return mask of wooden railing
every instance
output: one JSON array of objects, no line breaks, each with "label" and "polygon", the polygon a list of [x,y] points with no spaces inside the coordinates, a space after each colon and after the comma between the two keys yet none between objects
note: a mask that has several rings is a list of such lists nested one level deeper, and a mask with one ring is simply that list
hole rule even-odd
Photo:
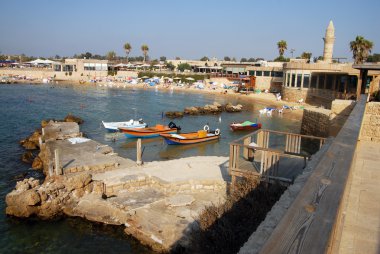
[{"label": "wooden railing", "polygon": [[318,137],[270,130],[261,129],[240,138],[230,143],[230,149],[229,172],[232,178],[232,185],[234,185],[237,177],[243,177],[254,176],[266,181],[280,181],[284,183],[291,183],[296,176],[301,173],[311,155],[318,151],[326,139]]}]

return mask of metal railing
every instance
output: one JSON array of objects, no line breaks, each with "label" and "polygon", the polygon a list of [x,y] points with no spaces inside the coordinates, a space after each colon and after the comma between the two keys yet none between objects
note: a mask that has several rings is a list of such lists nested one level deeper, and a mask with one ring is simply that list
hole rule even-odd
[{"label": "metal railing", "polygon": [[240,138],[230,143],[230,149],[229,172],[232,178],[232,186],[236,181],[236,177],[243,177],[254,176],[266,181],[279,181],[285,183],[291,183],[296,176],[301,173],[311,155],[317,152],[324,143],[326,138],[269,130],[261,129]]}]

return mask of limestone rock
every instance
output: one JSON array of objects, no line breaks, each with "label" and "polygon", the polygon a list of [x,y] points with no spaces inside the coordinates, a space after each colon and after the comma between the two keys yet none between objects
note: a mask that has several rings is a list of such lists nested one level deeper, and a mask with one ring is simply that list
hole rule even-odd
[{"label": "limestone rock", "polygon": [[194,197],[190,195],[186,195],[178,194],[179,195],[172,196],[168,198],[165,200],[165,204],[168,206],[176,207],[181,206],[185,206],[189,205],[195,201]]},{"label": "limestone rock", "polygon": [[34,157],[33,153],[30,151],[25,152],[21,157],[21,160],[26,163],[31,164],[33,163]]},{"label": "limestone rock", "polygon": [[82,172],[71,176],[67,176],[65,180],[66,180],[65,183],[66,188],[70,191],[77,189],[83,188],[84,187],[90,183],[92,179],[92,175],[90,173],[86,172]]},{"label": "limestone rock", "polygon": [[38,156],[33,160],[32,167],[32,168],[38,170],[43,168],[43,163],[40,157]]},{"label": "limestone rock", "polygon": [[35,143],[29,140],[25,140],[25,143],[24,141],[22,145],[25,149],[30,150],[34,150],[38,149],[38,145]]},{"label": "limestone rock", "polygon": [[41,136],[41,132],[38,130],[37,130],[27,139],[30,141],[34,143],[39,147],[39,139]]},{"label": "limestone rock", "polygon": [[195,107],[188,107],[184,109],[184,113],[187,114],[191,115],[195,115],[199,114],[199,109]]},{"label": "limestone rock", "polygon": [[168,111],[170,112],[166,112],[165,115],[166,117],[171,118],[182,118],[184,115],[184,113],[179,111]]},{"label": "limestone rock", "polygon": [[14,191],[6,195],[6,202],[8,206],[17,206],[21,207],[26,206],[33,206],[37,204],[41,201],[41,199],[38,193],[34,189],[30,189],[25,191],[20,192],[18,191]]},{"label": "limestone rock", "polygon": [[235,106],[230,103],[228,103],[225,107],[226,112],[230,112],[228,113],[235,112],[241,112],[243,107],[241,104],[239,104]]},{"label": "limestone rock", "polygon": [[27,180],[27,179],[22,180],[24,181],[18,181],[16,184],[16,190],[20,192],[28,190],[32,187],[30,185]]},{"label": "limestone rock", "polygon": [[65,123],[66,122],[75,122],[79,124],[82,124],[84,121],[80,118],[76,116],[69,114],[64,118]]}]

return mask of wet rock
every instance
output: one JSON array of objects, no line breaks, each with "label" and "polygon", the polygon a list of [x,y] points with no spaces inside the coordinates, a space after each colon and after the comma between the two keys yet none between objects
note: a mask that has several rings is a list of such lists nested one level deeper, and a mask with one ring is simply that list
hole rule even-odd
[{"label": "wet rock", "polygon": [[22,191],[14,191],[6,195],[6,202],[8,206],[17,206],[21,207],[26,206],[33,206],[41,202],[41,199],[39,195],[36,190],[32,189],[28,189],[30,190]]},{"label": "wet rock", "polygon": [[220,105],[206,105],[205,104],[204,109],[207,113],[221,113],[222,111],[222,109]]},{"label": "wet rock", "polygon": [[166,117],[171,118],[182,118],[184,115],[184,113],[179,111],[168,111],[170,112],[166,112],[165,115]]},{"label": "wet rock", "polygon": [[33,163],[34,157],[33,153],[30,151],[25,152],[21,157],[21,160],[26,163],[31,164]]},{"label": "wet rock", "polygon": [[33,169],[38,170],[43,168],[43,162],[39,156],[38,156],[33,160],[32,167]]},{"label": "wet rock", "polygon": [[187,114],[191,115],[195,115],[199,114],[199,109],[195,107],[188,107],[184,109],[184,113]]},{"label": "wet rock", "polygon": [[75,122],[79,124],[82,124],[84,121],[80,118],[76,116],[69,114],[64,118],[65,123],[66,122]]},{"label": "wet rock", "polygon": [[41,136],[41,132],[38,130],[37,130],[27,139],[30,141],[34,143],[39,147],[39,139]]},{"label": "wet rock", "polygon": [[239,104],[235,106],[230,103],[228,103],[225,107],[226,112],[241,112],[243,107],[241,104]]},{"label": "wet rock", "polygon": [[34,150],[38,149],[38,145],[35,143],[31,141],[27,140],[25,140],[25,143],[24,141],[22,145],[25,149],[30,150]]}]

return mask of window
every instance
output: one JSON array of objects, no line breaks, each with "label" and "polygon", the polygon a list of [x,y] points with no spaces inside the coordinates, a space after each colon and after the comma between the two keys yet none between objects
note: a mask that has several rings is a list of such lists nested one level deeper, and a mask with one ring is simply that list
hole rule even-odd
[{"label": "window", "polygon": [[74,68],[73,65],[64,65],[63,67],[63,71],[66,72],[73,72]]},{"label": "window", "polygon": [[290,73],[287,73],[287,82],[286,86],[288,86],[289,88],[290,84]]},{"label": "window", "polygon": [[295,86],[295,82],[296,74],[292,74],[291,85],[291,86]]},{"label": "window", "polygon": [[62,69],[61,65],[54,65],[54,71],[60,72]]},{"label": "window", "polygon": [[319,79],[318,88],[320,89],[324,89],[324,85],[325,77],[324,75],[319,75]]},{"label": "window", "polygon": [[271,72],[269,71],[264,71],[263,74],[264,72],[264,76],[269,77]]},{"label": "window", "polygon": [[327,75],[326,78],[326,89],[331,89],[333,88],[334,76],[335,75]]},{"label": "window", "polygon": [[262,76],[262,71],[256,71],[256,76]]},{"label": "window", "polygon": [[317,86],[317,76],[316,75],[312,75],[311,78],[311,86],[309,87],[313,88],[316,88]]},{"label": "window", "polygon": [[309,88],[310,74],[304,74],[303,81],[303,87],[305,88]]},{"label": "window", "polygon": [[302,74],[297,74],[297,82],[296,86],[299,87],[301,87],[302,78]]},{"label": "window", "polygon": [[251,76],[255,76],[255,71],[249,71],[249,75]]},{"label": "window", "polygon": [[272,71],[272,76],[277,77],[283,77],[283,72],[279,71],[274,71],[273,73]]}]

